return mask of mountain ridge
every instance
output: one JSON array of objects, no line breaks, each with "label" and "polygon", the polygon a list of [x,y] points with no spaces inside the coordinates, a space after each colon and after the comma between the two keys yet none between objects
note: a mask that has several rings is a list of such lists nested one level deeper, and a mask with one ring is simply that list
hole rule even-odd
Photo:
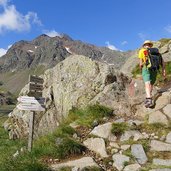
[{"label": "mountain ridge", "polygon": [[117,51],[112,50],[106,47],[98,47],[89,43],[85,43],[79,40],[74,40],[66,34],[59,36],[54,37],[50,37],[44,34],[43,34],[30,41],[21,40],[13,44],[9,49],[5,55],[0,58],[0,79],[3,83],[2,88],[18,95],[22,87],[28,82],[28,78],[30,74],[39,75],[43,74],[46,69],[54,67],[58,63],[62,61],[71,55],[83,55],[89,58],[114,65],[115,69],[119,69],[125,62],[130,53]]},{"label": "mountain ridge", "polygon": [[[5,55],[0,58],[0,73],[14,70],[18,71],[19,70],[23,70],[23,69],[35,67],[42,64],[46,66],[48,68],[50,68],[54,66],[59,62],[63,60],[72,54],[83,55],[96,60],[107,61],[108,63],[108,61],[112,62],[112,57],[114,58],[116,56],[121,56],[122,58],[123,59],[119,61],[122,63],[126,60],[126,54],[119,51],[117,51],[111,50],[107,48],[102,47],[98,47],[94,45],[87,43],[85,43],[79,40],[74,40],[67,35],[65,34],[62,36],[50,37],[44,34],[42,34],[36,38],[31,41],[28,41],[22,40],[13,44],[10,48]],[[119,68],[118,64],[116,68]],[[105,55],[105,60],[103,59],[104,57]],[[115,63],[113,60],[113,64]]]}]

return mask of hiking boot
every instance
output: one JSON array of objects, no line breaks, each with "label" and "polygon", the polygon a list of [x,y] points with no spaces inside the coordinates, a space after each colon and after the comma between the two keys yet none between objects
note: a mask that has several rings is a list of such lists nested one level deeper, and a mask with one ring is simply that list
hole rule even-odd
[{"label": "hiking boot", "polygon": [[152,98],[146,98],[145,103],[144,103],[146,108],[148,108],[153,107],[153,103]]}]

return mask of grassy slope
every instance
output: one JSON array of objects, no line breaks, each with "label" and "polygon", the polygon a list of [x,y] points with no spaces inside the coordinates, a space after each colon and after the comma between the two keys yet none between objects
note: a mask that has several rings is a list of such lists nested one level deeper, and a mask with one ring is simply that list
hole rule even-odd
[{"label": "grassy slope", "polygon": [[45,69],[46,68],[42,65],[39,66],[35,69],[28,69],[17,72],[13,72],[1,73],[0,76],[0,81],[4,82],[3,83],[3,84],[4,85],[0,86],[0,90],[3,91],[9,91],[15,95],[17,96],[22,88],[28,83],[29,76],[30,74],[35,75],[40,75],[44,73]]},{"label": "grassy slope", "polygon": [[10,140],[9,141],[8,132],[5,131],[3,127],[3,124],[7,118],[8,117],[3,114],[5,113],[1,113],[0,116],[0,167],[1,169],[1,165],[5,163],[9,157],[10,156],[11,156],[20,148],[18,147],[22,147],[23,141],[18,140],[14,141]]},{"label": "grassy slope", "polygon": [[[80,131],[83,131],[81,127],[86,127],[89,133],[89,129],[93,129],[95,119],[99,124],[104,123],[106,119],[111,119],[111,117],[114,117],[112,110],[100,105],[95,105],[93,106],[89,106],[84,109],[75,109],[71,110],[68,117],[58,128],[58,129],[51,134],[41,137],[34,141],[33,149],[31,153],[25,152],[20,154],[18,157],[14,158],[11,156],[19,149],[27,144],[27,142],[21,141],[14,141],[8,140],[8,135],[3,128],[0,128],[0,170],[3,171],[50,171],[46,163],[51,160],[55,159],[59,159],[62,161],[74,157],[78,156],[87,150],[78,140],[73,138],[75,132],[78,136]],[[125,123],[116,123],[112,125],[112,133],[117,136],[122,134],[125,130],[137,130],[151,134],[155,132],[159,139],[162,135],[166,135],[171,131],[171,127],[166,127],[160,124],[150,124],[144,123],[137,127],[133,126],[129,126]],[[162,158],[167,155],[168,158],[171,158],[170,153],[159,153],[151,154],[149,142],[151,142],[147,139],[143,140],[139,140],[138,143],[142,144],[148,156],[149,161],[152,161],[153,158]],[[149,163],[143,167],[145,171],[157,167],[155,167]],[[74,129],[70,127],[70,123],[79,124],[81,129]],[[134,160],[131,153],[130,149],[129,149],[123,153],[133,158],[130,160]],[[125,142],[121,142],[121,144],[133,144],[136,142],[131,140]],[[71,171],[71,168],[64,168],[60,171]],[[92,168],[87,171],[101,171],[96,168]],[[2,117],[0,119],[1,125],[6,118]],[[161,127],[163,128],[161,131]]]},{"label": "grassy slope", "polygon": [[[24,171],[22,170],[29,171],[49,171],[48,166],[43,164],[45,160],[58,158],[59,159],[66,159],[75,156],[79,155],[86,151],[86,147],[85,147],[77,140],[73,139],[73,135],[76,131],[68,125],[75,121],[81,125],[88,127],[92,127],[93,122],[96,117],[100,123],[103,117],[108,117],[112,115],[112,110],[102,106],[94,105],[95,106],[90,106],[85,109],[75,109],[71,111],[68,118],[64,123],[60,125],[56,131],[52,134],[41,137],[34,142],[32,153],[28,153],[26,150],[23,154],[21,153],[16,159],[11,156],[19,149],[27,144],[27,142],[19,141],[20,140],[15,141],[9,140],[7,132],[1,127],[0,132],[0,138],[1,136],[0,143],[0,170],[3,171]],[[1,125],[6,118],[0,118]],[[94,171],[99,171],[99,169],[95,168]],[[87,123],[84,119],[88,119]]]},{"label": "grassy slope", "polygon": [[4,106],[0,106],[0,117],[2,115],[6,115],[10,113],[15,107],[15,105],[2,105]]}]

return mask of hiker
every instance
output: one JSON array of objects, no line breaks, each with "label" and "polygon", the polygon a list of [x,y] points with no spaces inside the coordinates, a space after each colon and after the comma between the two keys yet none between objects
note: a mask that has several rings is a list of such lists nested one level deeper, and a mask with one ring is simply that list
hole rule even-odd
[{"label": "hiker", "polygon": [[[139,64],[140,68],[142,71],[142,76],[145,84],[146,98],[144,104],[145,102],[145,107],[149,108],[154,106],[154,104],[152,98],[152,94],[153,86],[156,80],[157,74],[158,71],[160,66],[162,66],[162,74],[164,78],[165,76],[165,67],[164,62],[161,55],[158,50],[157,48],[153,48],[152,49],[153,45],[152,41],[148,40],[147,40],[143,43],[142,47],[139,52],[138,56],[139,60]],[[153,55],[152,53],[153,51]]]}]

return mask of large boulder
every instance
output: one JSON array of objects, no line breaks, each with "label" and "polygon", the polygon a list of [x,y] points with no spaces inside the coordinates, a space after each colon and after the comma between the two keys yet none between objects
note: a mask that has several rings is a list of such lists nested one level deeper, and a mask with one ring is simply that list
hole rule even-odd
[{"label": "large boulder", "polygon": [[[121,73],[117,73],[112,66],[108,65],[104,63],[98,62],[84,56],[73,55],[58,64],[53,68],[46,71],[44,75],[44,84],[43,95],[46,99],[46,112],[37,112],[35,122],[35,135],[40,134],[44,134],[55,129],[64,118],[66,118],[70,110],[74,107],[84,107],[90,104],[94,104],[98,103],[109,107],[113,109],[116,115],[127,115],[131,114],[131,106],[129,102],[129,97],[127,92],[130,79]],[[29,112],[20,111],[16,108],[10,115],[10,117],[7,122],[6,127],[9,131],[16,132],[13,130],[17,129],[18,135],[21,137],[25,135],[28,131]],[[21,91],[20,95],[28,94],[28,85]],[[23,120],[23,122],[18,122],[18,120]],[[8,125],[10,125],[10,129],[8,129]]]}]

